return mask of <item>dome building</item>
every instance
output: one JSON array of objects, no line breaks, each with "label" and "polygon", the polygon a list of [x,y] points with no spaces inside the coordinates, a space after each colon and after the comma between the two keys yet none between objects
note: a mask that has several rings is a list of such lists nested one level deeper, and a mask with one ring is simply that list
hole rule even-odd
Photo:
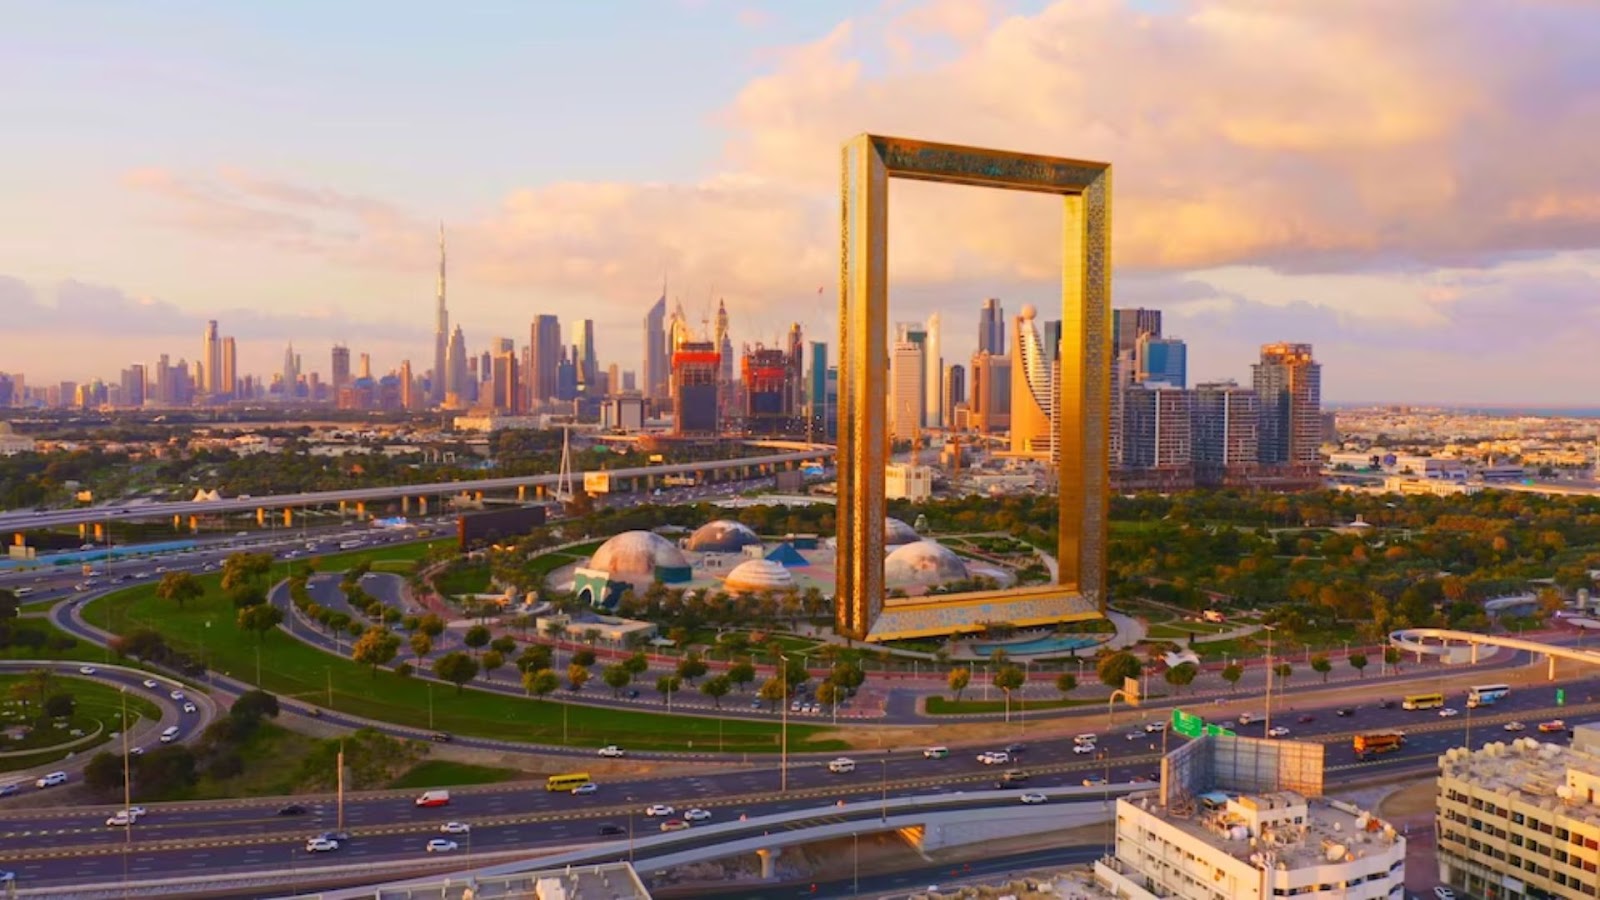
[{"label": "dome building", "polygon": [[885,546],[891,547],[913,543],[922,540],[915,530],[909,525],[903,521],[895,518],[885,518],[884,539]]},{"label": "dome building", "polygon": [[691,580],[692,572],[689,562],[675,544],[650,531],[629,531],[614,536],[603,543],[592,556],[586,568],[596,572],[603,572],[612,579],[629,583],[641,588],[652,581],[658,580],[665,583],[683,583]]},{"label": "dome building", "polygon": [[745,546],[761,544],[761,539],[749,528],[741,523],[731,520],[721,519],[706,523],[692,533],[685,543],[687,549],[694,552],[739,553]]},{"label": "dome building", "polygon": [[931,587],[950,582],[968,579],[971,574],[962,558],[947,547],[934,541],[920,540],[900,546],[887,556],[884,566],[885,583],[895,587]]},{"label": "dome building", "polygon": [[784,590],[795,586],[795,579],[792,573],[780,563],[766,559],[752,559],[741,563],[729,571],[724,581],[725,589],[732,592],[748,592],[755,593],[768,590]]}]

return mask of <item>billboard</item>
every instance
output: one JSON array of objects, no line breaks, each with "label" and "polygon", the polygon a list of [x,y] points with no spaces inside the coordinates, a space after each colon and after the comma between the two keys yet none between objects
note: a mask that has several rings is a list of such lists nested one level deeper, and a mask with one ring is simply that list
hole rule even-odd
[{"label": "billboard", "polygon": [[603,471],[584,472],[583,479],[583,489],[586,494],[597,495],[609,493],[611,489],[610,473]]},{"label": "billboard", "polygon": [[524,506],[462,514],[457,518],[459,548],[463,551],[522,536],[546,523],[546,508],[541,505]]}]

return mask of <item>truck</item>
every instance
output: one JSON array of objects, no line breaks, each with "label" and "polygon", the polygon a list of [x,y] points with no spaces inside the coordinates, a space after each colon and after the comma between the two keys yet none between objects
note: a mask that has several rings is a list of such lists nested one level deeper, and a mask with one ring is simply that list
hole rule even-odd
[{"label": "truck", "polygon": [[1225,615],[1222,610],[1212,609],[1208,609],[1202,612],[1203,621],[1210,623],[1222,623],[1226,621]]},{"label": "truck", "polygon": [[1352,747],[1358,760],[1365,760],[1372,756],[1397,751],[1403,748],[1405,741],[1405,733],[1397,731],[1382,731],[1358,734],[1352,738]]}]

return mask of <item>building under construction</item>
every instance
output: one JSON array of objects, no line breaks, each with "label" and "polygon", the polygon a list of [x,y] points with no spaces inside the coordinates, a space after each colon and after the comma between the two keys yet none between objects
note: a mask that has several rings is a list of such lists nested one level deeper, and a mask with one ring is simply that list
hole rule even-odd
[{"label": "building under construction", "polygon": [[804,432],[804,421],[797,398],[802,396],[800,386],[801,376],[797,362],[798,354],[758,344],[746,348],[741,362],[741,373],[744,391],[743,426],[747,434],[767,436],[793,436]]},{"label": "building under construction", "polygon": [[717,435],[720,429],[718,396],[719,372],[721,355],[712,341],[681,340],[674,344],[671,362],[671,390],[674,418],[674,432],[679,435]]}]

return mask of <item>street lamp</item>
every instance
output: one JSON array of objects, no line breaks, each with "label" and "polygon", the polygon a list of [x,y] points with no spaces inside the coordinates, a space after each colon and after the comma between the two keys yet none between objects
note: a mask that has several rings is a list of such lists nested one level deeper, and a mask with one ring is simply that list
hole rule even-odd
[{"label": "street lamp", "polygon": [[787,713],[789,704],[787,670],[787,656],[781,653],[777,655],[780,662],[778,675],[782,689],[782,704],[780,709],[781,719],[780,781],[780,793],[786,793],[787,787]]},{"label": "street lamp", "polygon": [[1266,734],[1270,735],[1272,706],[1271,695],[1273,671],[1272,652],[1272,639],[1276,626],[1272,625],[1265,625],[1263,629],[1267,632],[1266,649],[1266,709],[1264,726],[1266,730]]},{"label": "street lamp", "polygon": [[859,894],[859,832],[852,832],[853,844],[853,878],[852,895]]},{"label": "street lamp", "polygon": [[881,773],[881,796],[880,821],[886,824],[887,814],[887,754],[892,751],[886,749],[884,757],[880,759]]},{"label": "street lamp", "polygon": [[629,859],[630,865],[634,860],[634,815],[635,811],[633,805],[635,801],[633,795],[629,795],[625,798],[629,809],[629,822],[628,826],[629,846]]}]

